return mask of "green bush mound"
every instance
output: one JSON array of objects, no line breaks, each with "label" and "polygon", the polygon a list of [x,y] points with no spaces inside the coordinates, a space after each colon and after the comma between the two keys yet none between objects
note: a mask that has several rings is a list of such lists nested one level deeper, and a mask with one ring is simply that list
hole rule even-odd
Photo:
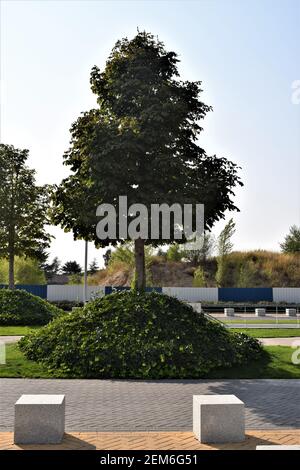
[{"label": "green bush mound", "polygon": [[24,326],[29,325],[44,325],[54,318],[64,313],[63,311],[39,297],[31,294],[23,290],[14,289],[14,290],[3,288],[0,291],[0,325],[20,325]]},{"label": "green bush mound", "polygon": [[99,378],[145,378],[149,379],[170,378],[197,378],[202,377],[214,368],[230,366],[236,364],[244,364],[249,361],[260,357],[262,350],[259,341],[244,334],[231,333],[220,323],[208,319],[202,314],[197,313],[188,305],[175,298],[153,292],[149,293],[140,293],[133,291],[124,291],[111,294],[90,302],[83,308],[55,320],[45,327],[23,338],[19,344],[26,357],[41,363],[50,370],[63,372],[74,377]]}]

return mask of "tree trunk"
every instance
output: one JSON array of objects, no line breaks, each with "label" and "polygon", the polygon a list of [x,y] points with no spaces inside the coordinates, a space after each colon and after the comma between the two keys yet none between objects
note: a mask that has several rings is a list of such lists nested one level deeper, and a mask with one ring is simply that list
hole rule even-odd
[{"label": "tree trunk", "polygon": [[135,240],[135,266],[136,270],[135,277],[135,288],[138,290],[142,291],[146,288],[146,284],[145,261],[144,240],[139,238]]},{"label": "tree trunk", "polygon": [[10,249],[9,252],[9,286],[8,284],[9,289],[13,289],[15,288],[14,273],[14,253],[13,249]]}]

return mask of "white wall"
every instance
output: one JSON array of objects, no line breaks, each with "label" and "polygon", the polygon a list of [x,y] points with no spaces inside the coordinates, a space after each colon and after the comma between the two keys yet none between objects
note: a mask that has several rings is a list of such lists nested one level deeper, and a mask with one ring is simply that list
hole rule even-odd
[{"label": "white wall", "polygon": [[[47,290],[47,300],[52,301],[83,301],[84,291],[84,285],[48,285]],[[104,295],[106,289],[102,286],[87,286],[87,300],[89,300],[93,294],[100,295]]]},{"label": "white wall", "polygon": [[170,296],[174,296],[181,300],[192,302],[209,301],[218,301],[218,288],[204,288],[182,287],[163,287],[162,289],[163,293]]},{"label": "white wall", "polygon": [[300,288],[273,288],[273,301],[276,302],[300,303]]}]

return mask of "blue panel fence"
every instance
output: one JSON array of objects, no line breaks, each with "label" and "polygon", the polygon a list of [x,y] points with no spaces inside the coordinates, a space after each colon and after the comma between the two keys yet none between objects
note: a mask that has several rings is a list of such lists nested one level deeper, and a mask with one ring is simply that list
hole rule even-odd
[{"label": "blue panel fence", "polygon": [[219,288],[218,293],[218,300],[221,301],[249,302],[257,302],[262,301],[273,302],[273,288]]},{"label": "blue panel fence", "polygon": [[[47,285],[16,285],[15,288],[18,289],[24,290],[32,294],[40,297],[44,299],[47,299]],[[9,286],[1,284],[0,287],[1,288],[6,288]]]},{"label": "blue panel fence", "polygon": [[[214,298],[208,301],[239,302],[277,302],[300,303],[300,287],[298,288],[215,288]],[[16,285],[16,289],[23,289],[32,294],[40,297],[44,299],[55,300],[61,300],[62,295],[56,298],[51,289],[55,286],[39,285]],[[147,287],[145,291],[149,292],[154,291],[161,293],[165,290],[170,295],[174,295],[187,301],[195,301],[195,297],[193,288],[184,289],[178,288]],[[103,290],[106,295],[118,291],[129,290],[129,287],[119,286],[106,286]],[[57,286],[62,290],[64,299],[74,300],[69,291],[71,286],[62,286]],[[206,302],[209,292],[205,292],[205,288],[203,288],[198,296],[200,301]],[[7,288],[7,285],[0,284],[0,288]],[[184,294],[180,293],[181,289],[184,290]],[[82,290],[82,286],[80,286],[80,293]],[[207,291],[211,290],[209,287]]]}]

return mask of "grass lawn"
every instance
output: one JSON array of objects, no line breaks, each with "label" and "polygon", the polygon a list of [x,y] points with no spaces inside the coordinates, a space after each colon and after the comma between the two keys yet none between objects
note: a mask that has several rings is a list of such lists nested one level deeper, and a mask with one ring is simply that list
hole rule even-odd
[{"label": "grass lawn", "polygon": [[33,361],[26,359],[22,352],[18,348],[17,343],[6,345],[6,364],[2,365],[0,363],[0,377],[17,378],[17,377],[30,378],[53,378],[56,376],[48,372],[44,367]]},{"label": "grass lawn", "polygon": [[0,326],[0,336],[20,336],[28,334],[34,330],[41,328],[41,326]]},{"label": "grass lawn", "polygon": [[[270,355],[258,363],[256,360],[254,363],[238,367],[218,369],[208,374],[206,378],[212,378],[217,379],[226,378],[230,379],[247,378],[300,378],[300,365],[294,365],[291,361],[291,356],[294,350],[293,348],[279,346],[265,347],[265,349]],[[44,367],[32,361],[27,360],[19,350],[16,344],[11,344],[6,346],[7,360],[7,364],[0,366],[0,377],[48,378],[62,378],[62,375],[51,373],[47,371]]]},{"label": "grass lawn", "polygon": [[277,324],[275,323],[282,324],[299,324],[300,326],[300,319],[294,319],[290,320],[288,317],[285,321],[285,319],[281,319],[276,321],[275,319],[265,320],[258,320],[254,319],[246,320],[242,318],[238,319],[232,320],[223,319],[221,320],[225,323],[236,324],[234,323],[240,324],[244,323],[249,324]]},{"label": "grass lawn", "polygon": [[270,329],[256,328],[231,328],[230,331],[241,333],[244,333],[250,336],[257,338],[274,338],[295,337],[300,337],[300,328],[284,329],[268,328]]},{"label": "grass lawn", "polygon": [[220,369],[210,372],[207,378],[220,379],[263,379],[267,378],[288,379],[300,379],[300,364],[296,365],[291,362],[291,357],[295,349],[283,346],[271,346],[263,348],[268,352],[269,357],[257,362],[243,366]]}]

